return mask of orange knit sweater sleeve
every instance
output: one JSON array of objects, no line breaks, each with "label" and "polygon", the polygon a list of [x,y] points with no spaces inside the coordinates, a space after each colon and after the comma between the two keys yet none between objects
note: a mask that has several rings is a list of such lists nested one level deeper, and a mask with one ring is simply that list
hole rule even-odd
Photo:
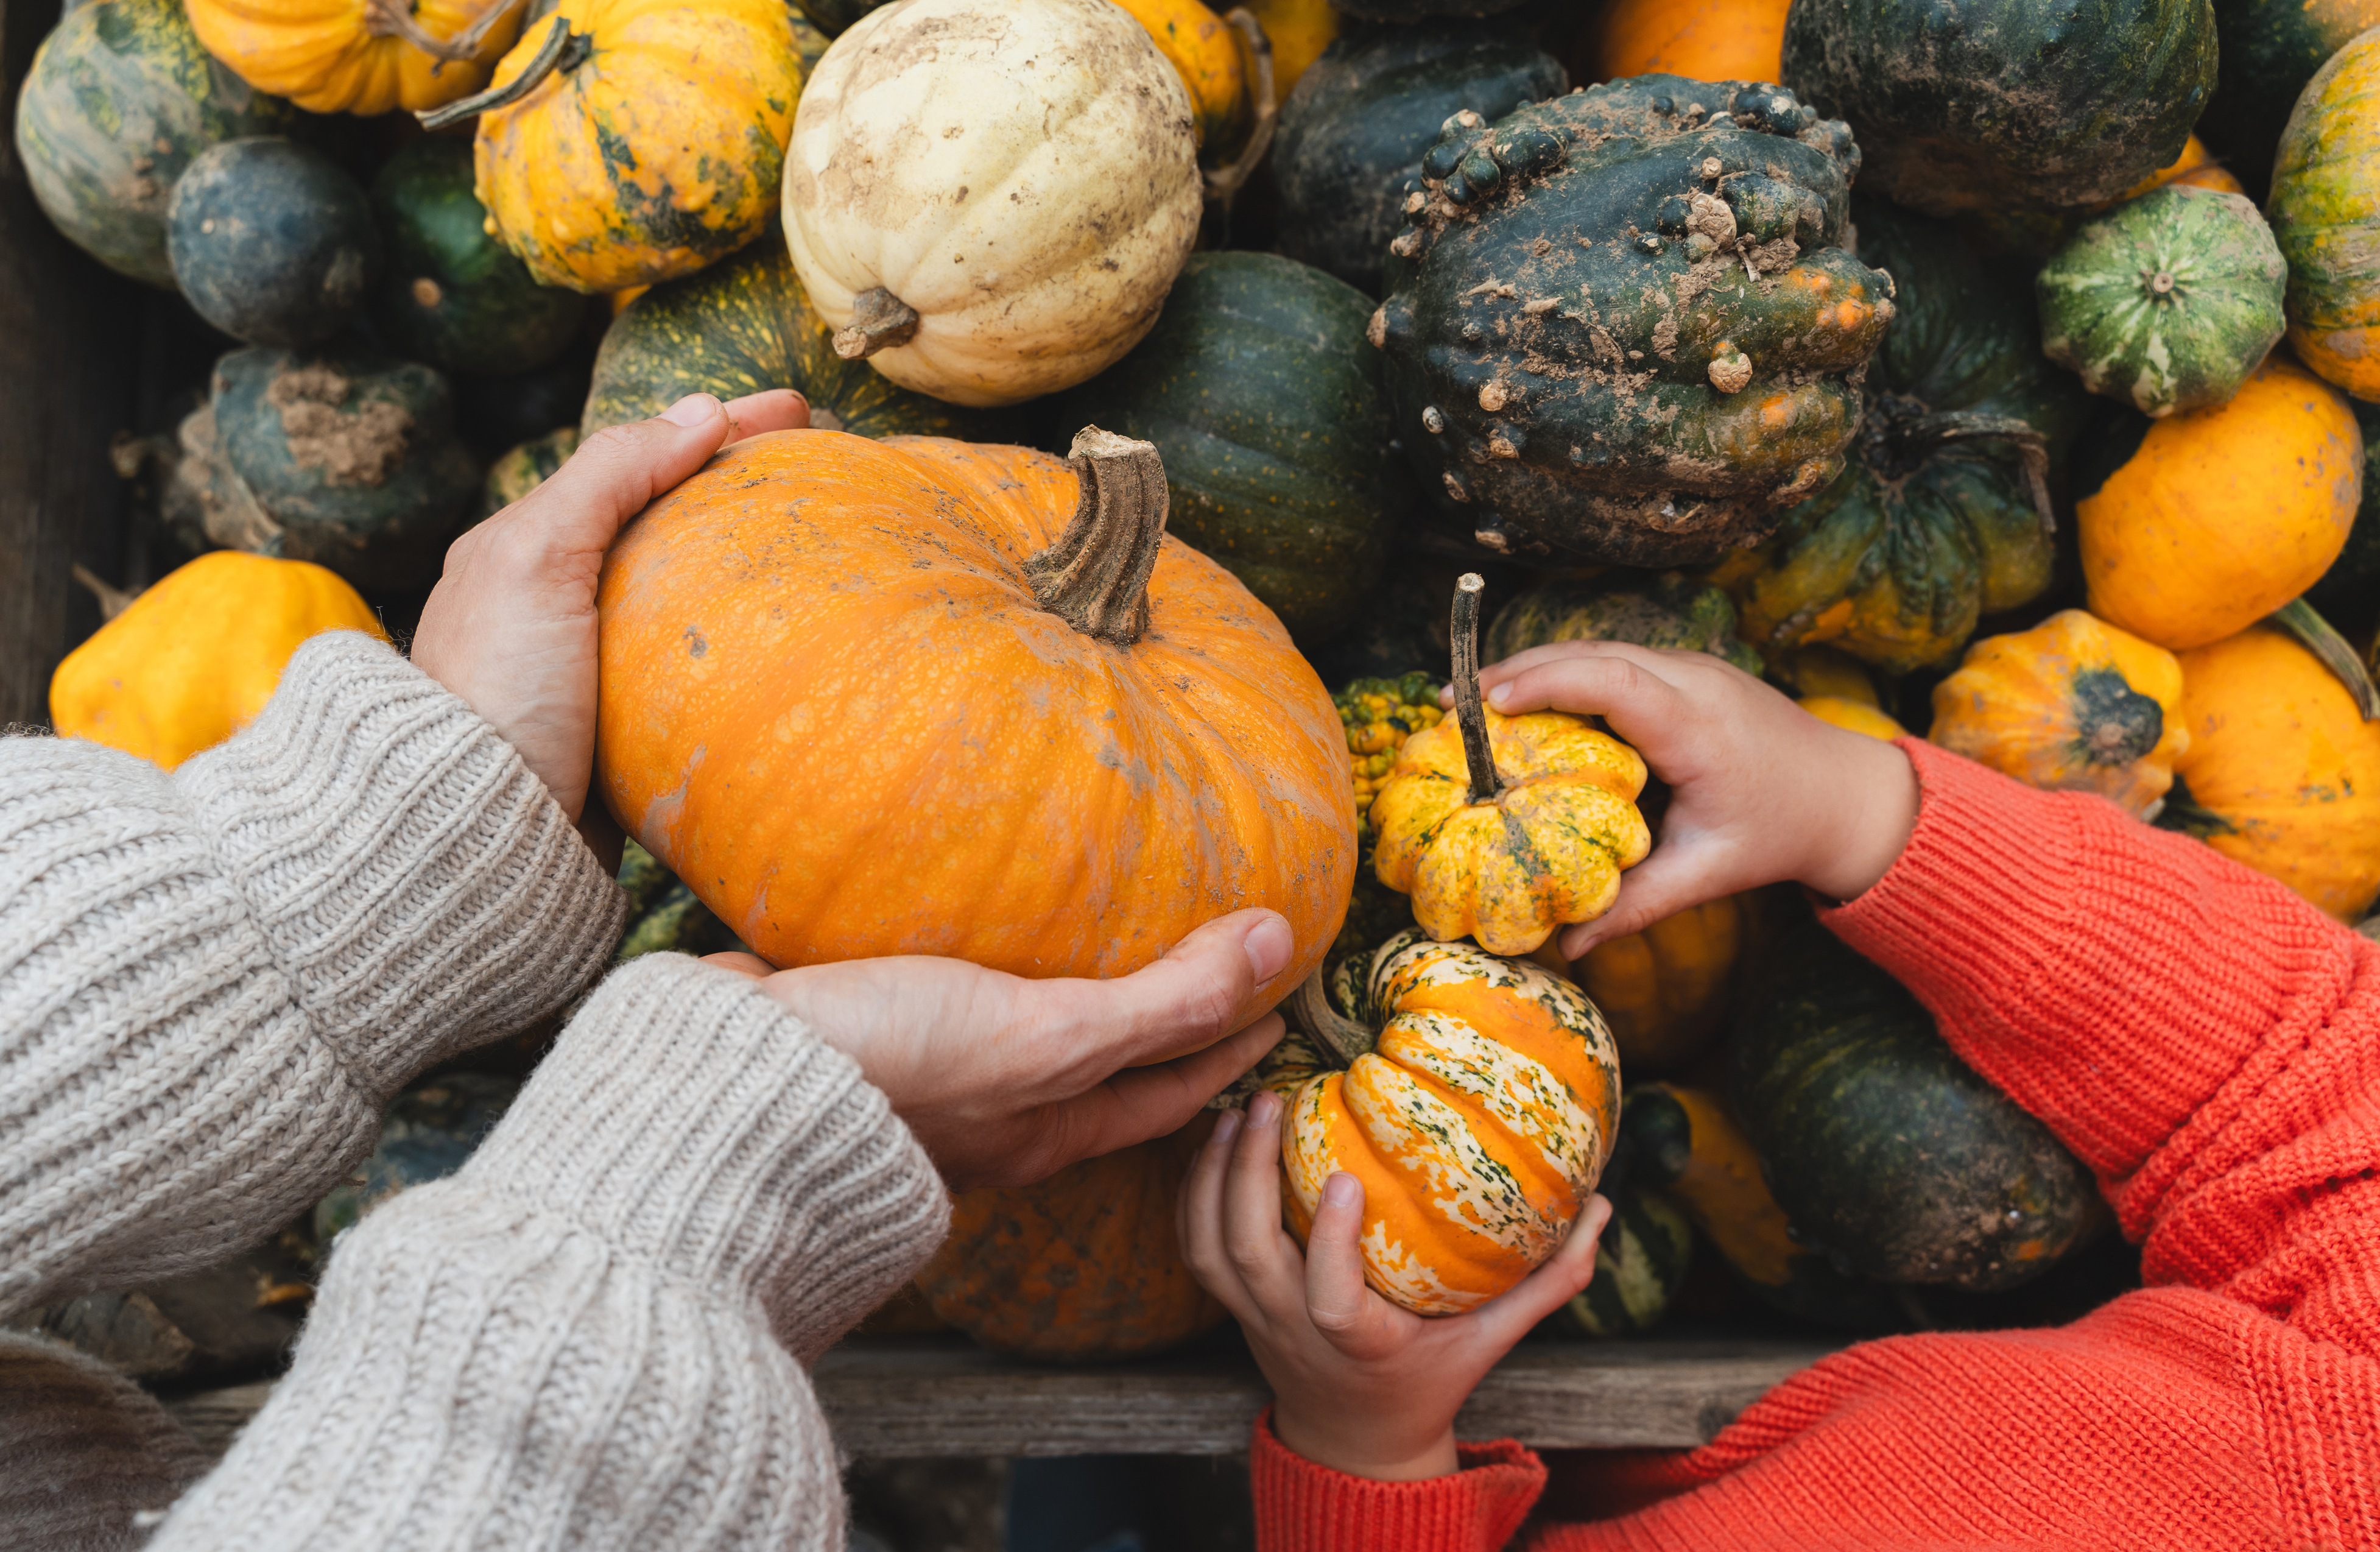
[{"label": "orange knit sweater sleeve", "polygon": [[[1830,928],[1912,988],[1962,1057],[2046,1123],[2098,1174],[2128,1235],[2143,1243],[2145,1288],[2057,1331],[1919,1335],[1863,1343],[1782,1383],[1702,1450],[1632,1462],[1633,1513],[1531,1532],[1543,1552],[1953,1546],[2380,1547],[2380,949],[2197,842],[2151,830],[2095,797],[2035,792],[1914,739],[1904,741],[1925,794],[1912,843],[1886,878],[1857,900],[1825,913]],[[1503,1544],[1536,1497],[1544,1467],[1515,1444],[1483,1447],[1455,1476],[1394,1486],[1345,1477],[1292,1455],[1260,1422],[1252,1457],[1260,1543],[1269,1552],[1362,1546],[1373,1552],[1486,1552]]]}]

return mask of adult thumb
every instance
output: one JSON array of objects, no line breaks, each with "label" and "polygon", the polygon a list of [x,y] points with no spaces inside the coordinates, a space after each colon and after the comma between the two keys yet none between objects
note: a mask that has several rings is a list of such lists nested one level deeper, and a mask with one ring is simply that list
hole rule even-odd
[{"label": "adult thumb", "polygon": [[1130,975],[1109,981],[1073,981],[1038,983],[1067,999],[1062,1020],[1080,1031],[1084,1050],[1098,1049],[1103,1076],[1119,1069],[1163,1061],[1206,1048],[1254,1021],[1266,1004],[1262,999],[1291,964],[1295,947],[1289,923],[1276,912],[1259,908],[1236,912],[1206,923],[1176,944],[1163,958]]},{"label": "adult thumb", "polygon": [[524,513],[547,530],[555,548],[566,552],[602,552],[625,524],[657,498],[688,477],[731,439],[808,424],[808,405],[801,395],[789,390],[774,390],[725,403],[707,392],[686,395],[650,419],[604,428],[585,441],[552,477],[520,503]]}]

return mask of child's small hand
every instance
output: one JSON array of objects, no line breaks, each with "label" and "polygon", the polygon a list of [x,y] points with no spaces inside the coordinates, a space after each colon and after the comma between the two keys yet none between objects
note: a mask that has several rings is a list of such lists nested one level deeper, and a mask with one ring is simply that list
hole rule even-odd
[{"label": "child's small hand", "polygon": [[1280,1192],[1281,1101],[1260,1091],[1245,1113],[1224,1112],[1184,1186],[1178,1222],[1186,1259],[1205,1287],[1236,1316],[1276,1397],[1272,1427],[1282,1443],[1308,1460],[1349,1473],[1381,1480],[1419,1480],[1459,1469],[1451,1424],[1478,1379],[1535,1324],[1585,1287],[1593,1276],[1596,1240],[1611,1210],[1603,1197],[1592,1197],[1556,1256],[1508,1293],[1464,1316],[1426,1319],[1393,1305],[1365,1286],[1358,1239],[1363,1215],[1363,1186],[1342,1172],[1327,1182],[1305,1256],[1282,1226]]},{"label": "child's small hand", "polygon": [[1565,642],[1529,649],[1481,672],[1487,705],[1507,715],[1545,709],[1602,716],[1673,792],[1649,858],[1624,875],[1616,904],[1605,916],[1567,929],[1560,940],[1562,954],[1575,961],[1597,942],[1633,932],[1701,902],[1788,879],[1836,899],[1853,898],[1878,880],[1904,849],[1916,817],[1919,789],[1907,758],[1890,744],[1831,726],[1802,710],[1779,692],[1711,655],[1605,642]]}]

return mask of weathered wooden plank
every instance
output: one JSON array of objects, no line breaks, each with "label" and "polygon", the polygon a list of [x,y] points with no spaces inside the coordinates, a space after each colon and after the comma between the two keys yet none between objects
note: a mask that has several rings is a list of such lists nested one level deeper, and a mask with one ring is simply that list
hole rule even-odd
[{"label": "weathered wooden plank", "polygon": [[261,1410],[270,1397],[275,1382],[267,1380],[167,1398],[164,1403],[165,1410],[181,1422],[210,1457],[220,1459],[242,1426]]}]

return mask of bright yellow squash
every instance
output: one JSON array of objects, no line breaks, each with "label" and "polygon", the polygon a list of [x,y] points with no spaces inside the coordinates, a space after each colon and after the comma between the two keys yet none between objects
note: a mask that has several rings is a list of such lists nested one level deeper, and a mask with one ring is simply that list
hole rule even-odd
[{"label": "bright yellow squash", "polygon": [[2173,655],[2078,610],[2066,610],[2027,632],[1991,637],[1971,646],[1960,668],[1936,687],[1930,741],[2039,789],[2095,792],[2139,816],[2160,805],[2173,782],[2175,760],[2189,747],[2189,734],[2179,711],[2183,687],[2182,669]]},{"label": "bright yellow squash", "polygon": [[1885,741],[1909,736],[1909,731],[1876,705],[1850,698],[1832,696],[1808,696],[1796,702],[1803,709],[1831,725]]},{"label": "bright yellow squash", "polygon": [[377,615],[353,588],[334,573],[314,564],[226,550],[202,554],[152,586],[65,659],[54,674],[50,693],[52,723],[61,736],[82,736],[173,769],[190,756],[226,739],[263,709],[293,652],[310,637],[329,630],[358,630],[387,639]]},{"label": "bright yellow squash", "polygon": [[1612,0],[1603,8],[1597,23],[1589,66],[1591,80],[1605,80],[1652,73],[1674,74],[1706,81],[1781,81],[1781,53],[1789,0]]},{"label": "bright yellow squash", "polygon": [[2226,638],[2298,597],[2325,573],[2344,547],[2361,498],[2363,454],[2361,432],[2345,395],[2295,364],[2277,357],[2261,365],[2227,405],[2154,420],[2133,456],[2078,504],[2081,551],[2091,614],[2160,647],[2177,651]]},{"label": "bright yellow squash", "polygon": [[1197,0],[1113,0],[1143,25],[1182,79],[1191,100],[1194,126],[1204,162],[1229,152],[1245,134],[1255,116],[1249,76],[1245,67],[1242,42],[1232,26]]},{"label": "bright yellow squash", "polygon": [[1248,0],[1246,7],[1260,24],[1271,46],[1276,99],[1284,103],[1305,71],[1338,35],[1341,24],[1339,14],[1326,0]]},{"label": "bright yellow squash", "polygon": [[209,52],[256,90],[287,98],[310,112],[368,115],[435,108],[478,91],[519,33],[526,0],[188,0],[188,12],[192,27]]},{"label": "bright yellow squash", "polygon": [[1731,1012],[1735,973],[1744,937],[1743,909],[1737,896],[1722,896],[1658,921],[1640,932],[1601,941],[1571,968],[1574,978],[1610,1024],[1623,1069],[1633,1076],[1678,1072],[1694,1062],[1721,1034]]}]

